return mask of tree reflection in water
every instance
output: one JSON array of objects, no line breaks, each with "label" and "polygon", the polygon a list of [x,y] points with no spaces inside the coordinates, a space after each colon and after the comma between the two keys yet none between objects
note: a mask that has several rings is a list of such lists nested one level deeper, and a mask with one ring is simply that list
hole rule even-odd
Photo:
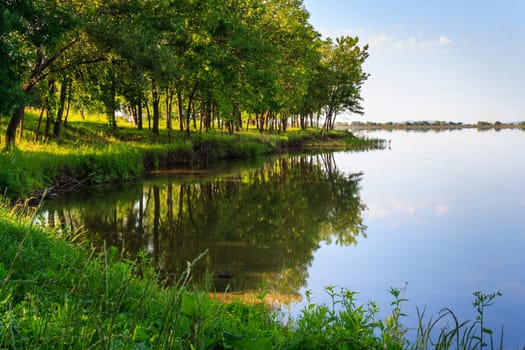
[{"label": "tree reflection in water", "polygon": [[129,256],[135,256],[141,251],[146,251],[164,272],[175,275],[181,272],[191,260],[207,249],[207,256],[194,267],[194,278],[200,279],[209,271],[215,274],[230,270],[233,278],[213,278],[213,287],[218,293],[225,290],[246,292],[257,290],[264,281],[269,290],[292,299],[305,284],[314,253],[322,240],[343,245],[355,244],[358,235],[364,235],[365,228],[361,215],[364,208],[359,196],[359,182],[362,174],[345,175],[337,168],[332,154],[281,157],[254,169],[234,172],[227,176],[201,180],[191,176],[161,177],[126,187],[82,196],[76,193],[75,198],[64,198],[48,202],[43,216],[49,225],[69,225],[74,230],[83,228],[86,238],[95,246],[113,245]]}]

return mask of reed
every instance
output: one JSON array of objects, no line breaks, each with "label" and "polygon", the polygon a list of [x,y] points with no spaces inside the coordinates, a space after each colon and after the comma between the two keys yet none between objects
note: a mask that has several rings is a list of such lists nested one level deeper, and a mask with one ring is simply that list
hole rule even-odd
[{"label": "reed", "polygon": [[[484,324],[486,308],[492,305],[495,298],[501,296],[501,292],[486,293],[479,291],[473,293],[475,299],[472,304],[475,309],[477,314],[475,320],[470,320],[460,321],[451,308],[443,308],[435,319],[431,317],[425,321],[425,311],[417,310],[418,321],[416,338],[411,349],[477,349],[490,348],[491,350],[498,349],[503,349],[503,327],[498,340],[494,341],[493,330],[486,328]],[[486,336],[489,336],[490,342],[486,343]]]}]

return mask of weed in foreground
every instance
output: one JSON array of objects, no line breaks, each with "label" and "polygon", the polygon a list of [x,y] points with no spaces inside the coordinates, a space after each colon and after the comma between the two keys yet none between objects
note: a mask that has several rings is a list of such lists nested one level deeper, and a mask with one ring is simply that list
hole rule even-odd
[{"label": "weed in foreground", "polygon": [[[501,296],[501,292],[486,293],[479,291],[473,293],[475,299],[472,304],[475,308],[477,313],[475,320],[460,321],[453,311],[449,308],[445,308],[441,310],[436,319],[431,318],[425,322],[425,311],[417,310],[418,321],[416,339],[411,348],[416,350],[423,349],[479,349],[490,348],[491,350],[498,349],[503,349],[503,327],[499,338],[499,342],[495,342],[493,336],[493,330],[486,328],[484,323],[486,308],[492,305],[495,298]],[[490,337],[490,343],[485,342],[486,335]]]},{"label": "weed in foreground", "polygon": [[480,291],[474,292],[475,299],[472,304],[477,313],[475,320],[460,321],[451,309],[447,308],[442,309],[436,318],[425,319],[425,311],[417,310],[418,321],[415,340],[409,340],[407,335],[410,330],[402,322],[404,317],[409,316],[402,312],[402,304],[409,300],[404,297],[406,290],[406,284],[404,288],[391,288],[390,293],[393,297],[391,314],[383,320],[378,317],[379,309],[373,301],[363,305],[356,305],[356,292],[341,289],[338,293],[333,286],[325,288],[330,297],[330,305],[317,305],[312,302],[312,293],[307,291],[307,304],[294,322],[286,344],[281,348],[292,349],[399,349],[422,350],[434,349],[438,350],[459,349],[467,350],[498,349],[503,349],[503,330],[497,343],[494,339],[492,330],[485,327],[485,316],[486,308],[492,305],[496,297],[501,295],[501,292],[485,293]]}]

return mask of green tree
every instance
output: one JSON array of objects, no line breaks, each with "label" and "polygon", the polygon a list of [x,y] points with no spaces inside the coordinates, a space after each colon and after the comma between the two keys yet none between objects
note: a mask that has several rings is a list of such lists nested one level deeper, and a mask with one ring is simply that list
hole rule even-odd
[{"label": "green tree", "polygon": [[323,55],[322,60],[321,71],[319,77],[322,80],[325,93],[324,115],[325,119],[323,130],[328,130],[334,128],[336,116],[340,113],[347,111],[353,113],[362,114],[361,98],[360,94],[363,83],[368,78],[368,74],[363,71],[362,65],[368,56],[368,44],[362,48],[358,46],[359,39],[345,36],[336,39],[335,44],[332,40],[328,39],[323,46],[322,51]]},{"label": "green tree", "polygon": [[[51,68],[58,63],[65,53],[80,41],[79,33],[80,21],[75,12],[78,4],[73,1],[59,2],[48,0],[39,1],[21,0],[12,0],[6,2],[3,8],[3,18],[7,18],[7,26],[3,28],[2,41],[2,49],[13,53],[13,58],[3,63],[9,67],[1,69],[9,80],[16,74],[17,79],[7,88],[12,92],[10,105],[3,107],[4,111],[8,109],[13,111],[6,130],[5,149],[7,150],[15,144],[16,131],[24,115],[26,104],[37,85],[48,75]],[[14,90],[13,84],[18,85],[18,91]],[[15,42],[15,46],[9,46]]]},{"label": "green tree", "polygon": [[12,113],[17,105],[24,102],[24,95],[20,87],[23,84],[19,78],[18,74],[22,69],[24,59],[23,54],[23,41],[20,40],[18,33],[20,29],[20,14],[13,11],[10,7],[2,6],[0,14],[0,57],[3,57],[0,61],[0,94],[3,97],[0,100],[0,115],[7,115]]},{"label": "green tree", "polygon": [[147,69],[152,69],[156,60],[156,46],[157,42],[146,20],[151,12],[147,6],[146,1],[125,2],[119,1],[111,1],[101,7],[96,18],[86,26],[86,34],[98,52],[105,57],[104,62],[91,66],[88,72],[89,85],[96,98],[104,104],[109,126],[113,131],[117,128],[115,113],[122,106],[118,96],[125,96],[128,101],[134,105],[141,105],[144,94],[141,89],[145,87],[145,73]]},{"label": "green tree", "polygon": [[280,54],[276,59],[277,69],[278,96],[275,104],[278,108],[274,111],[281,117],[277,121],[279,130],[286,130],[288,119],[300,113],[303,101],[308,91],[308,84],[311,77],[310,67],[319,57],[315,49],[315,42],[319,35],[308,22],[309,15],[301,0],[273,0],[268,9],[268,13],[274,22],[273,41],[279,46]]},{"label": "green tree", "polygon": [[115,111],[124,104],[129,107],[138,127],[142,128],[142,105],[153,112],[153,132],[159,133],[162,105],[164,101],[168,136],[172,137],[173,105],[177,106],[179,128],[189,134],[192,126],[197,128],[197,118],[207,131],[217,119],[232,132],[243,127],[243,117],[254,118],[258,128],[285,131],[290,122],[305,128],[309,117],[323,113],[325,117],[324,129],[333,128],[336,116],[345,111],[362,114],[360,90],[368,75],[362,71],[362,64],[368,55],[366,46],[359,48],[357,38],[342,37],[333,42],[329,39],[323,42],[309,22],[309,17],[302,0],[182,0],[178,1],[154,0],[123,1],[119,0],[84,2],[77,0],[58,2],[51,0],[7,0],[1,11],[0,38],[0,53],[7,58],[0,63],[0,77],[7,82],[0,87],[5,98],[0,102],[0,113],[11,114],[6,134],[6,149],[13,145],[16,130],[23,118],[25,106],[33,99],[47,110],[48,119],[54,123],[54,136],[58,139],[70,100],[83,108],[94,101],[103,104],[111,128],[116,129]]}]

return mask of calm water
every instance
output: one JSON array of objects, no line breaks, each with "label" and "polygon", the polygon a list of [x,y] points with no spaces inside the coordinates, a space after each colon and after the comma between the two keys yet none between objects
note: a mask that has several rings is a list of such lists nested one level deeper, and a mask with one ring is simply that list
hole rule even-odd
[{"label": "calm water", "polygon": [[487,311],[488,326],[497,331],[504,325],[505,348],[523,348],[525,340],[525,132],[514,130],[479,132],[475,130],[436,133],[394,132],[376,132],[368,135],[390,140],[390,148],[382,151],[328,154],[315,156],[293,156],[209,171],[175,172],[123,187],[106,189],[49,202],[45,216],[51,224],[66,223],[77,228],[83,226],[87,237],[95,244],[118,245],[127,255],[146,250],[167,275],[177,275],[187,262],[208,249],[208,255],[194,267],[196,280],[207,270],[217,274],[231,272],[232,278],[214,278],[212,282],[217,291],[227,290],[238,293],[255,293],[264,281],[277,300],[288,303],[293,314],[303,305],[306,290],[313,291],[315,303],[328,301],[324,289],[328,284],[358,291],[359,302],[376,301],[385,314],[390,310],[389,288],[407,286],[404,312],[410,316],[404,322],[409,325],[416,323],[416,306],[435,316],[442,307],[452,308],[462,320],[475,318],[472,293],[477,290],[503,293]]}]

